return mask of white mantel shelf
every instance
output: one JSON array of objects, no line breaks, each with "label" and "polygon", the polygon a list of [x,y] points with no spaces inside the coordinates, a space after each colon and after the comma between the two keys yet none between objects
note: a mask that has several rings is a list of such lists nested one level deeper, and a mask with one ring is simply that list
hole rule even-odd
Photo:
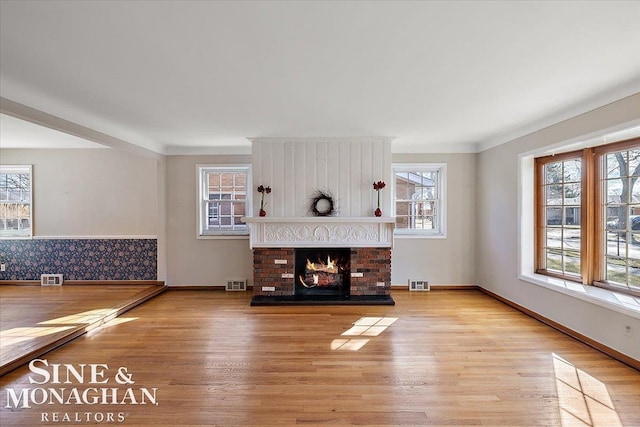
[{"label": "white mantel shelf", "polygon": [[295,248],[302,247],[393,247],[393,231],[395,224],[395,218],[391,217],[246,217],[242,220],[249,225],[250,233],[250,248],[289,247]]}]

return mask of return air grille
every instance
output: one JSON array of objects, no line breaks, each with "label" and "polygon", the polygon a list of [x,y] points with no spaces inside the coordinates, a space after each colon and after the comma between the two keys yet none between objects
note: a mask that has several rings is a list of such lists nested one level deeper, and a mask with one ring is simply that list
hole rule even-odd
[{"label": "return air grille", "polygon": [[41,274],[41,285],[44,286],[59,286],[63,284],[63,275],[61,274]]},{"label": "return air grille", "polygon": [[243,279],[239,280],[228,280],[225,288],[226,291],[246,291],[247,289],[247,281],[246,279]]},{"label": "return air grille", "polygon": [[430,286],[427,280],[413,280],[409,279],[408,283],[410,292],[411,291],[430,291]]}]

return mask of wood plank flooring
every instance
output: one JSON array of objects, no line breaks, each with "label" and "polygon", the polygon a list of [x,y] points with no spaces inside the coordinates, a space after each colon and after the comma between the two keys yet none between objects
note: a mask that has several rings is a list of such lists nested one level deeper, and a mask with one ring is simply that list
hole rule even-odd
[{"label": "wood plank flooring", "polygon": [[[47,372],[53,373],[52,365],[102,364],[104,384],[91,384],[88,371],[81,381],[72,375],[68,384],[30,384],[30,379],[44,383],[42,373],[22,367],[0,378],[0,425],[9,426],[115,424],[130,426],[291,426],[295,425],[438,426],[500,425],[511,426],[640,426],[640,373],[478,291],[436,291],[428,293],[393,292],[396,306],[249,307],[250,294],[212,291],[168,291],[126,313],[111,324],[104,325],[40,357],[48,362]],[[79,389],[78,399],[71,396],[67,404],[32,404],[25,409],[19,393],[39,388],[32,396],[35,400],[52,397],[48,390]],[[87,394],[103,400],[95,404],[80,403],[83,390],[93,387]],[[142,405],[143,387],[149,394]]]},{"label": "wood plank flooring", "polygon": [[126,311],[136,305],[164,290],[164,286],[144,285],[73,285],[42,287],[42,286],[0,285],[0,376],[36,356],[84,333],[88,330]]}]

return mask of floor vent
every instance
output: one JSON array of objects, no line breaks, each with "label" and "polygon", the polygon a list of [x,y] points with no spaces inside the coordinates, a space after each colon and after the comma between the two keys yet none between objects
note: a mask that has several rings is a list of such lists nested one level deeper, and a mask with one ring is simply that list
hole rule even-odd
[{"label": "floor vent", "polygon": [[225,289],[227,291],[246,291],[247,289],[247,280],[245,279],[241,279],[237,280],[228,280]]},{"label": "floor vent", "polygon": [[63,284],[63,275],[61,274],[41,274],[41,285],[44,286],[59,286]]},{"label": "floor vent", "polygon": [[430,286],[428,282],[429,281],[413,280],[409,279],[408,283],[410,292],[411,291],[430,291]]}]

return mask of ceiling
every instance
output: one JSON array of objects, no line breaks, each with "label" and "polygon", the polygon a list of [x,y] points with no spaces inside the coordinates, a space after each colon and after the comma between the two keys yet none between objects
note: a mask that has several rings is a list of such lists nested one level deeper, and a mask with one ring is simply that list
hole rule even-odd
[{"label": "ceiling", "polygon": [[[640,2],[586,1],[480,2],[350,2],[94,1],[1,1],[0,6],[0,97],[120,140],[163,154],[250,152],[249,137],[333,137],[392,136],[394,152],[478,152],[630,95],[640,92]],[[12,144],[3,118],[1,146]]]}]

